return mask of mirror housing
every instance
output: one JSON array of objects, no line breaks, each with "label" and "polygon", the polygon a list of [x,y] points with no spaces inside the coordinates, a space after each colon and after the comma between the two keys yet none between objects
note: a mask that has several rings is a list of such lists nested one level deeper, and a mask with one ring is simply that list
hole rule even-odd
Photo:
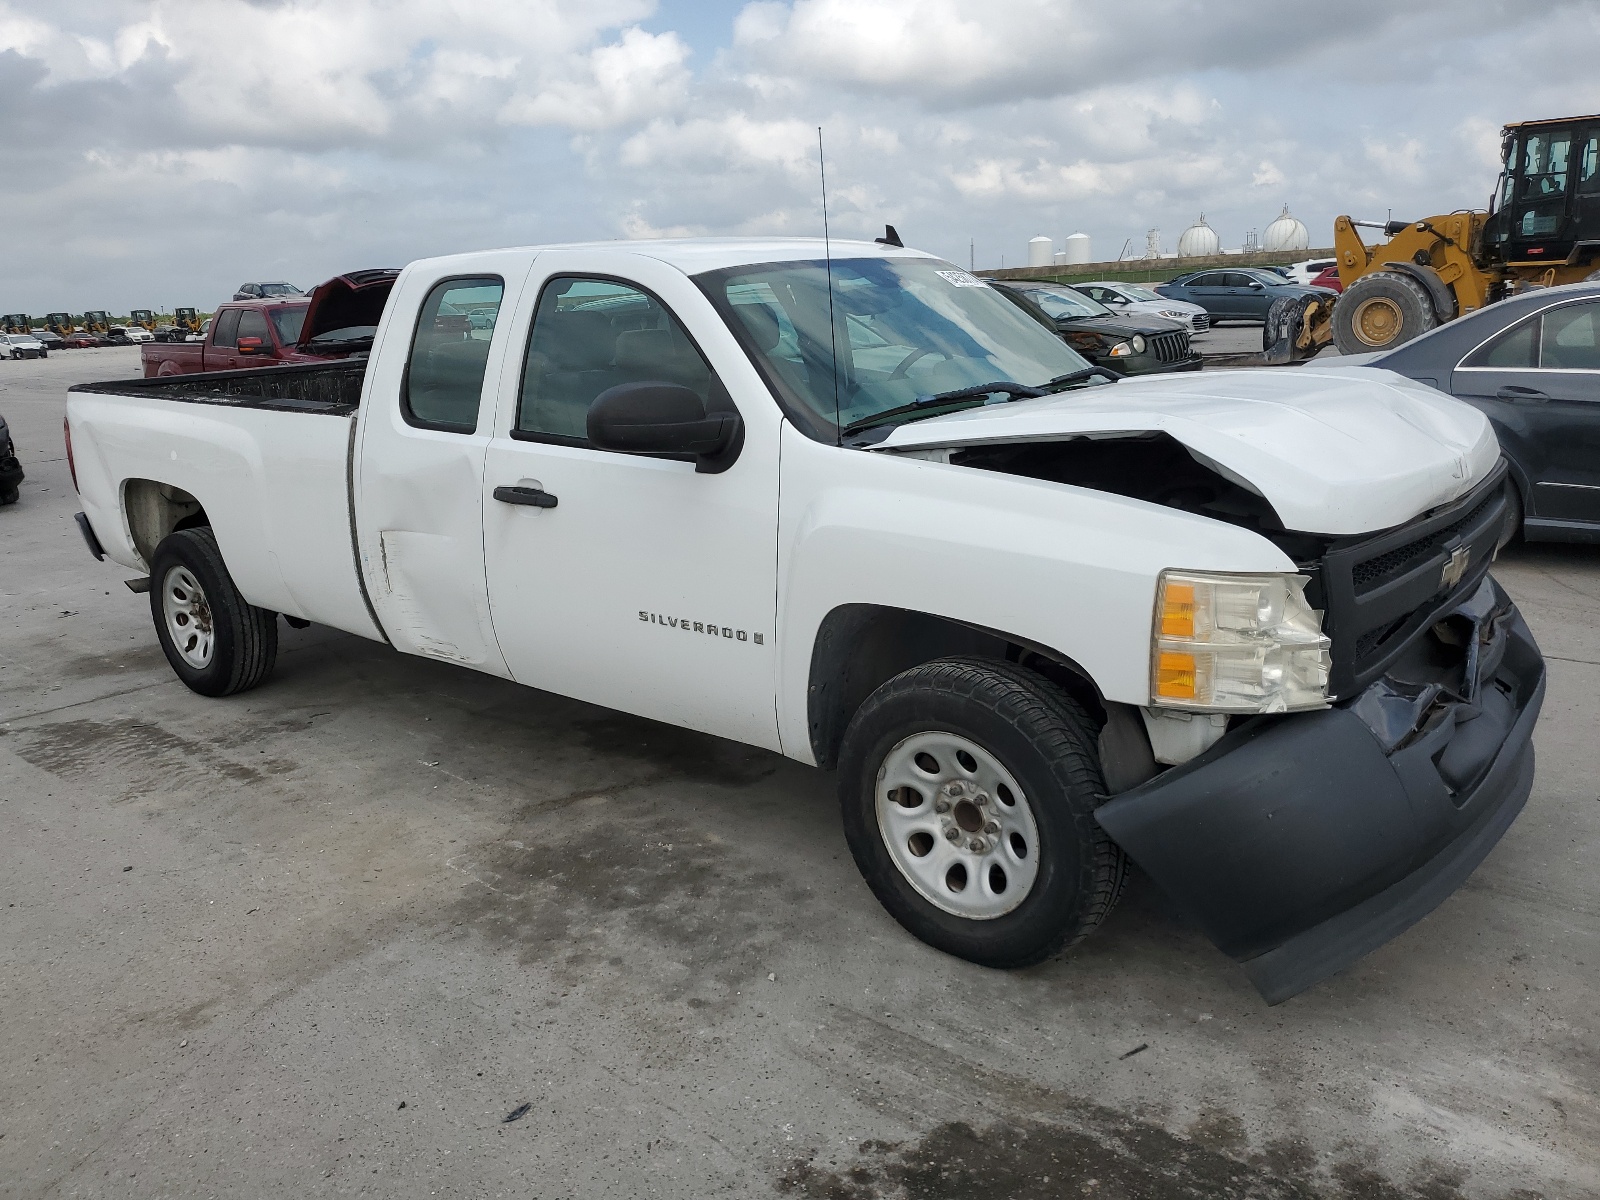
[{"label": "mirror housing", "polygon": [[598,448],[620,452],[695,461],[698,473],[717,473],[731,466],[743,445],[743,421],[726,396],[719,382],[713,380],[713,408],[709,413],[696,392],[689,388],[664,381],[639,381],[621,384],[600,393],[591,404],[586,422],[589,441]]},{"label": "mirror housing", "polygon": [[260,354],[268,352],[261,338],[257,337],[246,336],[238,339],[236,349],[239,354]]}]

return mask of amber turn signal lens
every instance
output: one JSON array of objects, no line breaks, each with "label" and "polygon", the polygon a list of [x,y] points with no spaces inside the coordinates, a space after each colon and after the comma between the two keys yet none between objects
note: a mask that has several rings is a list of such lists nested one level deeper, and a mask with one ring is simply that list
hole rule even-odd
[{"label": "amber turn signal lens", "polygon": [[1195,587],[1191,584],[1168,582],[1162,592],[1162,609],[1160,626],[1161,636],[1191,638],[1195,635]]},{"label": "amber turn signal lens", "polygon": [[1196,695],[1197,668],[1195,656],[1191,654],[1164,651],[1159,654],[1156,691],[1158,696],[1171,699],[1193,699]]}]

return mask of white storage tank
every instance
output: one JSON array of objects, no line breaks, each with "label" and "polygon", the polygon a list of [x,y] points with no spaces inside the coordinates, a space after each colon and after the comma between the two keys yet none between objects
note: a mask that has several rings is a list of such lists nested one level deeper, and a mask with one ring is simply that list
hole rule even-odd
[{"label": "white storage tank", "polygon": [[1202,212],[1197,222],[1186,230],[1179,238],[1177,253],[1179,257],[1198,257],[1211,256],[1220,253],[1220,238],[1208,224]]},{"label": "white storage tank", "polygon": [[1075,232],[1066,238],[1063,251],[1065,263],[1075,265],[1091,263],[1092,259],[1090,235],[1082,232]]},{"label": "white storage tank", "polygon": [[1280,216],[1267,227],[1262,238],[1262,249],[1269,252],[1299,251],[1309,249],[1309,233],[1305,225],[1290,215],[1287,203]]},{"label": "white storage tank", "polygon": [[1033,267],[1046,267],[1052,265],[1053,242],[1051,238],[1041,235],[1030,240],[1028,244],[1028,266]]}]

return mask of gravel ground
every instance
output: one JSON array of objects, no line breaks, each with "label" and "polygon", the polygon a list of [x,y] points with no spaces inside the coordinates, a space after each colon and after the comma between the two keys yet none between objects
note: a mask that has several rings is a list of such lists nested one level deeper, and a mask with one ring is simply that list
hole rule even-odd
[{"label": "gravel ground", "polygon": [[1140,877],[1098,935],[1064,957],[1020,973],[989,972],[923,948],[882,913],[857,875],[842,840],[829,777],[771,755],[589,707],[316,628],[283,632],[277,673],[260,689],[222,702],[193,696],[174,680],[156,645],[145,600],[83,550],[59,432],[67,383],[135,374],[138,351],[110,349],[0,365],[0,399],[30,476],[0,520],[0,1197],[376,1196],[943,1198],[1575,1198],[1599,1196],[1600,746],[1593,712],[1600,681],[1600,550],[1572,547],[1513,549],[1499,568],[1551,659],[1537,782],[1527,810],[1468,884],[1426,921],[1340,976],[1274,1010]]}]

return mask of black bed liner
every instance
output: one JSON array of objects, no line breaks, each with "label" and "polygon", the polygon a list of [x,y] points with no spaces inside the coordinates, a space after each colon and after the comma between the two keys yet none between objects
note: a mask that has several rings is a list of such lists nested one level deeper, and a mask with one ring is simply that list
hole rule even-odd
[{"label": "black bed liner", "polygon": [[68,391],[129,396],[143,396],[177,401],[277,411],[349,416],[358,410],[366,365],[365,358],[327,363],[313,363],[73,385]]}]

